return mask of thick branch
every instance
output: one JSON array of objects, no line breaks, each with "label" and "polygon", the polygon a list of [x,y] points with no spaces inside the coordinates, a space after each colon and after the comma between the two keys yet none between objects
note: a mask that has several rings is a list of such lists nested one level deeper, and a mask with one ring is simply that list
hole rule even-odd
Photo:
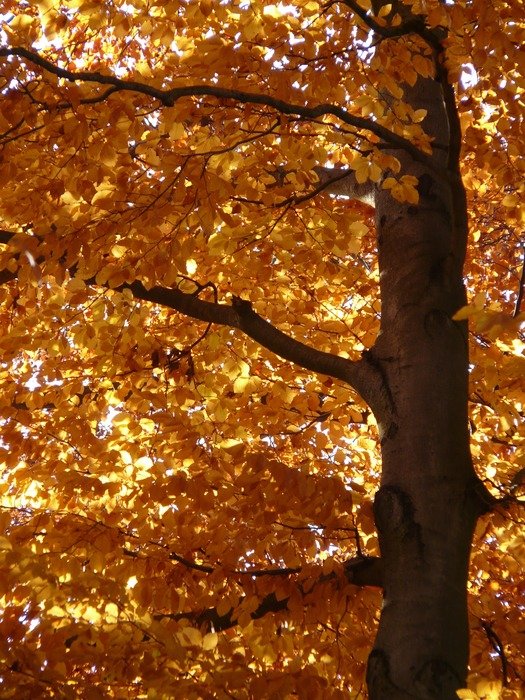
[{"label": "thick branch", "polygon": [[[159,614],[154,617],[160,619],[186,620],[199,627],[217,632],[225,630],[235,626],[238,622],[236,610],[232,608],[225,614],[219,615],[216,608],[209,608],[198,612],[185,612],[174,614]],[[382,587],[381,560],[376,557],[359,557],[346,562],[344,566],[344,574],[348,583],[358,586]],[[289,597],[278,599],[274,592],[262,597],[260,604],[250,615],[252,619],[259,619],[270,613],[282,612],[288,609]],[[325,583],[330,580],[337,581],[337,574],[333,573],[321,577],[316,583]],[[304,596],[304,590],[299,586],[300,593]],[[244,598],[239,599],[239,605],[243,603]],[[311,593],[311,586],[307,592]]]},{"label": "thick branch", "polygon": [[148,291],[141,282],[135,281],[120,287],[130,289],[136,298],[166,306],[198,320],[219,324],[238,329],[267,349],[281,357],[305,369],[337,378],[354,387],[368,403],[371,398],[373,404],[373,391],[379,380],[369,363],[363,360],[354,361],[316,349],[292,338],[278,329],[255,312],[250,302],[234,296],[231,306],[202,300],[195,296],[176,289],[155,286]]},{"label": "thick branch", "polygon": [[313,170],[317,174],[320,184],[316,190],[324,191],[337,196],[346,196],[352,199],[363,202],[371,206],[375,206],[375,197],[376,185],[373,181],[368,180],[363,183],[358,183],[354,171],[348,168],[330,168],[323,166],[314,166]]},{"label": "thick branch", "polygon": [[[233,608],[223,615],[219,615],[216,608],[210,608],[197,612],[186,612],[174,614],[158,614],[153,617],[159,620],[168,618],[176,621],[187,620],[194,626],[217,632],[225,631],[237,625],[238,621],[234,614]],[[289,598],[279,600],[273,592],[262,598],[261,602],[254,612],[249,613],[252,619],[258,619],[269,613],[274,613],[287,610]],[[239,600],[240,605],[244,598]]]},{"label": "thick branch", "polygon": [[15,234],[11,232],[4,230],[0,230],[0,243],[7,244],[10,242]]},{"label": "thick branch", "polygon": [[130,289],[136,298],[166,306],[198,320],[227,326],[238,329],[265,348],[279,356],[305,369],[330,376],[341,380],[354,388],[370,406],[378,419],[385,417],[385,412],[390,413],[391,406],[385,404],[382,388],[383,380],[371,364],[365,359],[354,361],[316,349],[292,338],[278,329],[255,312],[249,301],[234,297],[231,305],[223,304],[202,300],[195,296],[176,289],[155,286],[148,290],[139,280],[123,285],[119,289]]},{"label": "thick branch", "polygon": [[[304,369],[339,379],[355,389],[369,405],[379,421],[389,413],[391,407],[384,401],[383,382],[382,377],[366,359],[355,361],[336,355],[322,351],[296,340],[279,330],[254,311],[249,301],[234,297],[231,305],[202,300],[193,294],[185,293],[178,289],[157,286],[147,289],[142,282],[137,280],[122,285],[113,291],[131,290],[134,298],[168,307],[194,319],[238,329],[265,348]],[[5,283],[16,278],[18,273],[0,269],[0,283]],[[16,235],[3,230],[0,234],[0,242],[5,243]],[[92,286],[107,286],[98,284],[93,277],[85,282]],[[75,277],[76,269],[72,268],[69,273]],[[44,260],[37,259],[36,263],[41,264]]]},{"label": "thick branch", "polygon": [[107,91],[106,96],[118,90],[138,92],[156,99],[163,105],[169,107],[174,105],[179,98],[186,97],[211,96],[221,99],[230,99],[242,104],[259,104],[267,106],[282,114],[299,116],[309,120],[330,115],[353,127],[371,132],[383,141],[393,147],[402,149],[411,154],[414,159],[426,163],[430,162],[430,158],[408,140],[372,120],[354,115],[338,105],[330,104],[322,104],[312,107],[291,103],[269,95],[248,92],[204,84],[162,89],[136,81],[123,79],[97,72],[81,71],[73,71],[57,66],[36,52],[20,47],[0,48],[0,57],[18,56],[61,78],[74,82],[80,81],[113,86],[114,90]]},{"label": "thick branch", "polygon": [[[343,568],[345,576],[348,582],[359,586],[365,586],[382,587],[382,563],[379,557],[358,556],[345,562]],[[239,576],[247,576],[252,578],[275,577],[285,577],[301,573],[303,567],[284,567],[280,568],[245,569],[233,570],[229,573]],[[214,573],[215,568],[211,566],[197,563],[170,551],[169,557],[190,569],[206,574]],[[132,556],[139,556],[135,552],[125,549],[125,554]],[[322,577],[323,581],[333,578],[334,574]]]}]

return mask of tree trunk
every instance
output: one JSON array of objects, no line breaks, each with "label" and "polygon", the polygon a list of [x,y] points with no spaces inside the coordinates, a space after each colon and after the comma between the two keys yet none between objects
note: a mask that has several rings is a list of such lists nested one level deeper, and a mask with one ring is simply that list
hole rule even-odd
[{"label": "tree trunk", "polygon": [[467,411],[468,389],[468,348],[466,323],[451,320],[454,313],[466,303],[462,277],[466,229],[464,210],[464,193],[459,176],[447,157],[451,144],[449,123],[441,85],[437,80],[422,80],[405,91],[404,101],[416,109],[426,109],[425,131],[433,135],[437,145],[430,166],[415,162],[408,154],[393,153],[402,163],[401,173],[419,177],[419,206],[397,203],[388,192],[380,191],[375,202],[382,309],[381,332],[368,358],[381,371],[392,408],[389,416],[379,420],[383,461],[381,486],[375,498],[374,510],[384,568],[384,602],[377,636],[368,664],[367,678],[371,700],[458,698],[454,690],[466,685],[468,657],[468,628],[466,594],[470,548],[474,526],[483,506],[470,456]]}]

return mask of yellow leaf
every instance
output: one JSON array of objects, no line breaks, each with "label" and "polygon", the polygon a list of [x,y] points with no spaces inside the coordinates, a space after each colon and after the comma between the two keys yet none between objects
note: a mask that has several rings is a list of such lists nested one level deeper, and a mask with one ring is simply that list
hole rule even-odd
[{"label": "yellow leaf", "polygon": [[200,0],[199,5],[199,9],[202,14],[206,17],[210,15],[212,11],[213,7],[213,4],[211,0]]},{"label": "yellow leaf", "polygon": [[109,167],[113,167],[117,161],[117,154],[115,150],[109,144],[105,143],[102,147],[99,157],[102,163],[103,163]]},{"label": "yellow leaf", "polygon": [[180,140],[186,136],[186,132],[184,126],[181,122],[175,122],[171,127],[169,131],[169,135],[171,140],[176,141]]},{"label": "yellow leaf", "polygon": [[144,469],[148,470],[149,469],[153,466],[153,462],[150,456],[143,456],[135,460],[135,466],[139,469]]},{"label": "yellow leaf", "polygon": [[191,645],[196,646],[201,646],[203,641],[201,632],[196,628],[187,626],[183,628],[182,634],[187,638]]},{"label": "yellow leaf", "polygon": [[419,200],[419,194],[415,187],[406,184],[403,188],[403,200],[401,201],[406,201],[412,204],[418,204]]},{"label": "yellow leaf", "polygon": [[55,617],[63,617],[66,615],[66,611],[61,607],[56,605],[54,605],[47,611],[48,615]]},{"label": "yellow leaf", "polygon": [[208,651],[212,650],[217,646],[218,640],[218,635],[214,632],[210,632],[212,633],[207,633],[204,637],[202,641],[202,646],[204,650]]},{"label": "yellow leaf", "polygon": [[277,5],[266,5],[263,9],[263,13],[264,15],[269,16],[273,18],[278,18],[282,17],[282,12],[279,6]]},{"label": "yellow leaf", "polygon": [[109,618],[117,619],[119,616],[119,610],[116,604],[111,602],[106,604],[105,609],[106,617]]},{"label": "yellow leaf", "polygon": [[369,231],[369,227],[365,223],[358,221],[352,222],[348,228],[349,232],[354,236],[359,237],[366,235]]},{"label": "yellow leaf", "polygon": [[378,182],[382,174],[382,171],[380,167],[375,163],[370,163],[369,170],[369,179],[373,181],[374,182]]},{"label": "yellow leaf", "polygon": [[244,392],[247,386],[250,382],[250,377],[239,376],[235,380],[233,385],[233,389],[236,394],[240,394]]},{"label": "yellow leaf", "polygon": [[476,687],[476,691],[480,697],[486,698],[486,700],[498,700],[501,698],[502,684],[499,680],[483,679],[477,683]]},{"label": "yellow leaf", "polygon": [[458,310],[452,317],[452,319],[457,321],[469,319],[473,315],[479,312],[479,309],[471,305],[465,305]]},{"label": "yellow leaf", "polygon": [[394,177],[388,177],[383,181],[382,186],[384,189],[390,189],[395,186],[397,185],[397,181]]},{"label": "yellow leaf", "polygon": [[197,262],[193,259],[190,258],[186,260],[186,270],[188,274],[189,275],[194,275],[197,269]]},{"label": "yellow leaf", "polygon": [[36,18],[30,15],[21,13],[17,15],[10,20],[9,24],[6,24],[6,28],[11,32],[12,31],[27,30],[32,24],[36,22]]},{"label": "yellow leaf", "polygon": [[412,116],[412,120],[415,122],[420,122],[424,120],[427,114],[427,110],[425,109],[417,109],[419,110],[415,110]]},{"label": "yellow leaf", "polygon": [[250,21],[243,27],[243,33],[248,41],[253,41],[257,37],[262,34],[262,24],[255,14]]},{"label": "yellow leaf", "polygon": [[93,607],[88,605],[85,610],[82,616],[86,621],[93,623],[98,623],[101,618],[100,613]]},{"label": "yellow leaf", "polygon": [[216,607],[217,616],[222,617],[228,614],[232,608],[229,599],[226,597],[221,599]]},{"label": "yellow leaf", "polygon": [[112,255],[116,258],[120,258],[128,252],[128,248],[124,245],[119,244],[117,245],[112,246],[111,251]]}]

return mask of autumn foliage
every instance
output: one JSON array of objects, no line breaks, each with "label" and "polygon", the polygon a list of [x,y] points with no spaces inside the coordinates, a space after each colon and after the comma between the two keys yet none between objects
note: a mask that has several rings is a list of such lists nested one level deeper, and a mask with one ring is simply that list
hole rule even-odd
[{"label": "autumn foliage", "polygon": [[518,698],[525,682],[523,488],[525,470],[524,215],[524,9],[518,0],[407,3],[422,22],[409,31],[389,4],[374,14],[368,2],[295,0],[291,3],[182,1],[3,0],[0,18],[0,326],[0,697],[5,698],[263,698],[339,699],[365,696],[365,668],[382,606],[379,554],[372,504],[382,474],[376,420],[345,369],[375,343],[381,314],[374,208],[320,184],[318,164],[387,190],[406,207],[419,207],[422,183],[401,168],[395,148],[424,159],[434,146],[423,125],[427,112],[403,102],[403,87],[434,75],[434,36],[439,38],[462,134],[461,171],[467,194],[470,228],[464,277],[470,303],[455,317],[470,319],[470,432],[475,471],[494,500],[476,527],[468,586],[471,648],[468,698]]}]

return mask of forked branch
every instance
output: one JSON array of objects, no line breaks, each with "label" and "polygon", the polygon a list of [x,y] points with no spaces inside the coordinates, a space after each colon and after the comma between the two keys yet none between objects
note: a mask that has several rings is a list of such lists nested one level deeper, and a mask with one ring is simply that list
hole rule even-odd
[{"label": "forked branch", "polygon": [[441,47],[439,38],[425,24],[422,16],[415,15],[396,26],[390,26],[381,24],[371,15],[355,0],[341,0],[345,5],[351,9],[353,13],[361,19],[365,25],[379,36],[386,38],[395,38],[412,34],[416,34],[422,38],[432,47],[437,50]]}]

